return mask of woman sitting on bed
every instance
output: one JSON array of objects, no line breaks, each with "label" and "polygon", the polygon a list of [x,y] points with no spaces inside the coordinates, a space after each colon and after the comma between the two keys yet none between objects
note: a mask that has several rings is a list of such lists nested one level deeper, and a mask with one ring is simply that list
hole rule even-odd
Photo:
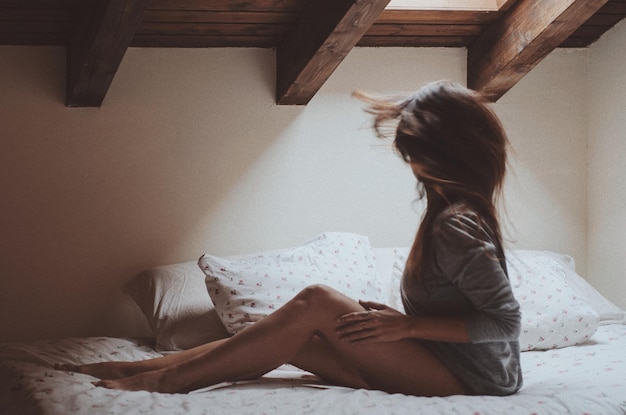
[{"label": "woman sitting on bed", "polygon": [[444,396],[460,394],[507,395],[519,390],[522,383],[518,338],[520,329],[520,310],[508,280],[500,230],[494,200],[500,191],[505,173],[507,139],[499,121],[479,95],[457,84],[438,82],[429,84],[410,96],[391,99],[379,99],[360,93],[355,95],[369,104],[368,112],[375,116],[374,127],[381,138],[386,123],[398,120],[394,144],[404,160],[409,163],[427,201],[427,208],[408,259],[401,286],[405,314],[379,303],[351,299],[328,287],[317,285],[306,288],[280,309],[234,336],[164,357],[138,362],[109,362],[78,366],[61,364],[56,368],[86,373],[102,379],[95,385],[115,389],[184,392],[227,381],[257,378],[286,362],[307,370],[336,385],[423,396]]}]

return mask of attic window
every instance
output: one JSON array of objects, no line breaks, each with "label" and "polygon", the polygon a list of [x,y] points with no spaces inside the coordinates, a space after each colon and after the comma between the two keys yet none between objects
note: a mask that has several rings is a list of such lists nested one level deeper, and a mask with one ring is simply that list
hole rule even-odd
[{"label": "attic window", "polygon": [[465,10],[488,11],[495,11],[500,10],[501,7],[511,1],[503,0],[391,0],[385,9],[392,10]]}]

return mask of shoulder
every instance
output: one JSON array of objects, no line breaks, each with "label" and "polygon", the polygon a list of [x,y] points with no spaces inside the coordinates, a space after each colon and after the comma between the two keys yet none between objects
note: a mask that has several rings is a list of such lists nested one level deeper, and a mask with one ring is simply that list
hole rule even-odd
[{"label": "shoulder", "polygon": [[477,211],[470,206],[464,203],[456,203],[443,210],[434,220],[432,230],[433,236],[437,239],[443,238],[445,240],[454,239],[471,241],[469,240],[493,241],[493,234],[486,223]]},{"label": "shoulder", "polygon": [[434,265],[451,278],[459,278],[464,275],[470,263],[472,267],[479,267],[486,276],[490,273],[484,271],[493,267],[503,267],[501,261],[503,255],[495,236],[488,224],[481,216],[479,212],[466,204],[455,204],[443,210],[434,221],[431,236],[432,249],[431,256]]}]

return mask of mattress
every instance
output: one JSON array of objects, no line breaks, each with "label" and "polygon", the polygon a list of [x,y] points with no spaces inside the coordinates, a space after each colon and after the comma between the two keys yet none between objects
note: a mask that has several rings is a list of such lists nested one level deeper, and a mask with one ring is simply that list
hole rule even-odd
[{"label": "mattress", "polygon": [[521,353],[525,387],[518,393],[507,397],[475,396],[455,396],[443,398],[424,398],[366,390],[357,390],[327,385],[315,376],[286,364],[255,381],[223,383],[187,394],[170,394],[116,391],[94,386],[95,378],[87,375],[54,370],[54,363],[88,363],[111,360],[139,360],[160,356],[146,340],[99,337],[75,338],[27,343],[0,344],[0,414],[46,414],[50,415],[87,414],[91,415],[110,414],[324,414],[476,414],[486,415],[519,414],[595,414],[599,415],[626,414],[626,324],[608,324],[600,327],[590,340],[580,345],[544,351],[529,351]]}]

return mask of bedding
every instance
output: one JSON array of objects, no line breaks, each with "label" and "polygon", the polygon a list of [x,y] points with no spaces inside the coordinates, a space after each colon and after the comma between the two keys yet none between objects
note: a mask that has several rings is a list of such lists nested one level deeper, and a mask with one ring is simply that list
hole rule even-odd
[{"label": "bedding", "polygon": [[173,351],[187,349],[228,336],[212,304],[203,282],[203,275],[195,263],[182,263],[175,266],[168,266],[158,267],[143,271],[127,284],[127,291],[143,313],[155,337],[155,350],[160,351]]},{"label": "bedding", "polygon": [[[519,303],[522,314],[522,331],[520,335],[520,347],[522,351],[551,349],[570,346],[586,341],[596,330],[599,324],[623,321],[625,313],[605,298],[575,272],[574,261],[571,257],[548,251],[510,250],[506,254],[508,272],[514,294]],[[392,272],[391,292],[389,297],[391,305],[396,308],[402,310],[399,286],[409,249],[396,249]]]},{"label": "bedding", "polygon": [[207,289],[219,316],[229,333],[235,334],[279,308],[306,287],[315,284],[324,284],[332,287],[355,299],[368,299],[380,303],[382,290],[376,279],[375,255],[367,237],[349,233],[326,232],[299,246],[276,253],[263,253],[230,259],[204,254],[199,260],[198,265],[206,275]]},{"label": "bedding", "polygon": [[[512,285],[522,307],[523,330],[527,333],[522,360],[524,386],[519,393],[508,397],[458,396],[443,398],[423,398],[365,390],[356,390],[328,385],[310,373],[285,365],[254,381],[224,383],[187,394],[168,394],[116,391],[93,386],[94,377],[52,369],[55,363],[81,364],[113,360],[123,361],[149,359],[229,335],[226,328],[233,321],[224,317],[210,299],[205,281],[216,278],[209,267],[202,269],[193,261],[145,270],[128,283],[128,291],[146,317],[154,334],[154,338],[73,338],[25,343],[0,344],[0,414],[243,414],[357,413],[362,414],[589,414],[606,415],[626,413],[626,338],[625,313],[605,298],[576,273],[573,258],[553,251],[507,251]],[[294,259],[294,252],[307,252],[312,283],[325,282],[319,270],[336,270],[345,258],[359,257],[350,265],[366,271],[371,285],[355,279],[349,270],[341,273],[339,289],[355,289],[359,297],[371,296],[401,310],[398,283],[409,248],[371,248],[367,239],[357,235],[328,233],[318,236],[301,247],[266,253],[211,259],[246,275],[256,266],[265,267],[263,273],[280,280]],[[246,295],[267,295],[257,288]]]},{"label": "bedding", "polygon": [[618,324],[600,326],[590,340],[580,345],[555,350],[522,352],[522,362],[525,384],[520,393],[505,397],[473,396],[455,396],[444,398],[423,398],[366,390],[356,390],[326,385],[313,376],[290,366],[284,366],[255,381],[222,384],[190,393],[169,395],[156,393],[115,391],[92,386],[93,378],[87,375],[52,370],[53,363],[84,363],[108,360],[137,360],[159,356],[146,341],[131,339],[101,338],[79,338],[23,344],[4,345],[0,347],[0,413],[33,415],[106,414],[217,414],[373,414],[430,414],[533,415],[568,414],[623,415],[626,411],[626,326]]}]

